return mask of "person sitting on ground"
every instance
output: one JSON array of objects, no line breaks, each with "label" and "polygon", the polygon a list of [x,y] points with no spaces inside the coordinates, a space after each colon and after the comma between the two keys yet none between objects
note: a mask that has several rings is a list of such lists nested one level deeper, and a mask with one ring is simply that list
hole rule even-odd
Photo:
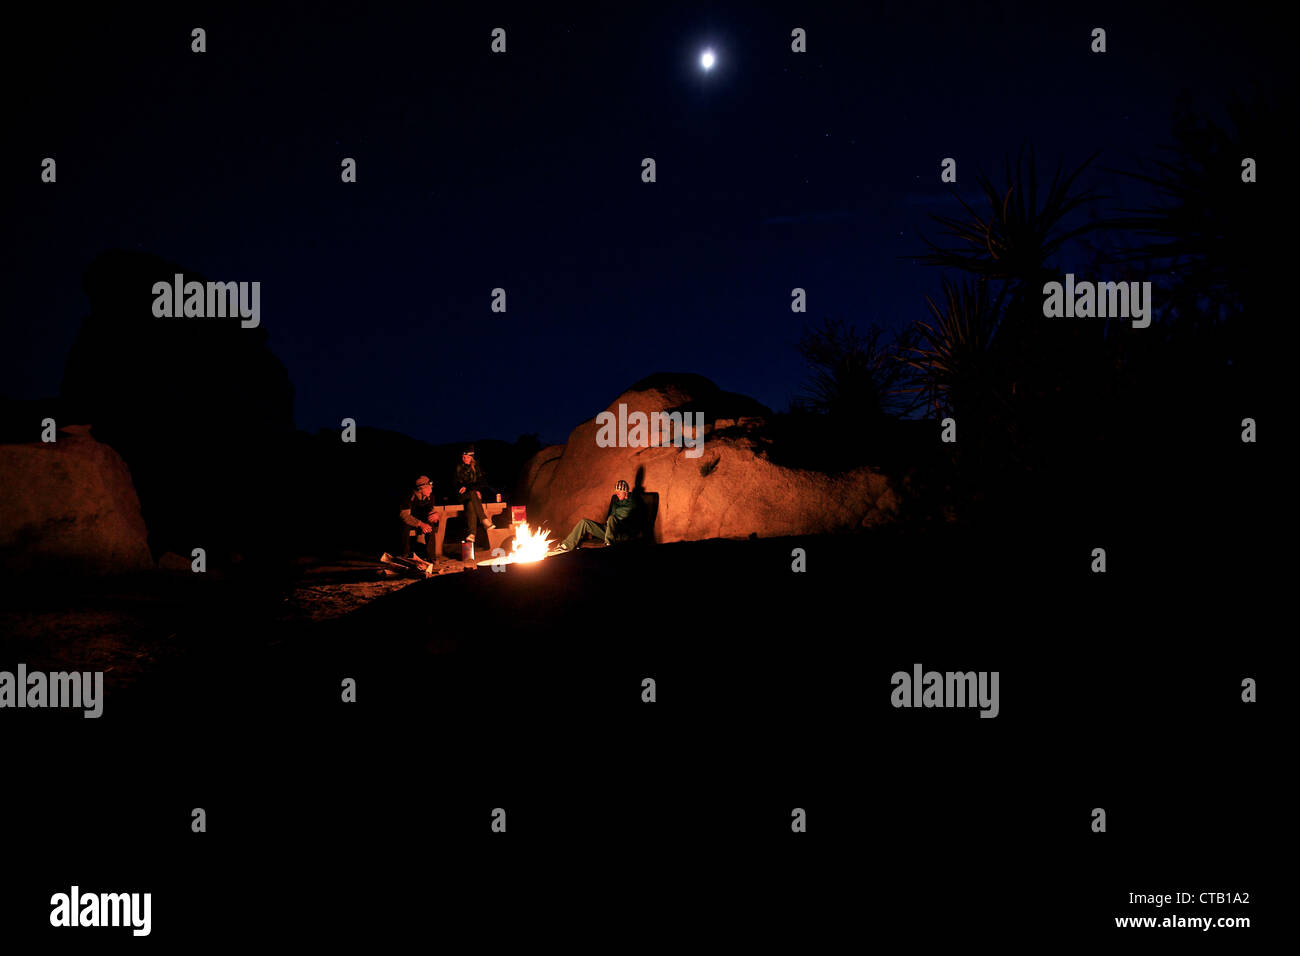
[{"label": "person sitting on ground", "polygon": [[485,476],[475,457],[474,447],[470,445],[462,454],[462,461],[456,470],[457,481],[460,486],[458,492],[460,501],[463,506],[469,532],[465,540],[474,543],[480,524],[484,529],[492,527],[492,521],[486,514],[482,504],[483,492],[492,492],[485,482]]},{"label": "person sitting on ground", "polygon": [[620,479],[616,483],[604,524],[585,518],[579,521],[568,536],[557,548],[561,552],[575,550],[586,534],[601,539],[607,546],[639,533],[643,510],[641,501],[630,493],[630,487],[626,481]]},{"label": "person sitting on ground", "polygon": [[[413,552],[411,541],[413,536],[424,546],[426,561],[436,562],[434,525],[439,519],[439,514],[434,511],[434,501],[432,483],[426,475],[420,475],[415,482],[414,489],[404,503],[400,511],[402,526],[402,544],[399,553],[404,557],[411,557]],[[410,528],[415,528],[417,532],[415,536],[410,535]]]}]

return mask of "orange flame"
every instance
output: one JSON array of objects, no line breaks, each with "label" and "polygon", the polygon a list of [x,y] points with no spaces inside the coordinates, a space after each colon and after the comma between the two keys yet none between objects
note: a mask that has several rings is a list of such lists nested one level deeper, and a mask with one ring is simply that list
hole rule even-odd
[{"label": "orange flame", "polygon": [[546,557],[551,543],[549,540],[550,530],[532,530],[526,522],[521,522],[516,529],[512,553],[508,559],[510,563],[526,563],[539,561]]}]

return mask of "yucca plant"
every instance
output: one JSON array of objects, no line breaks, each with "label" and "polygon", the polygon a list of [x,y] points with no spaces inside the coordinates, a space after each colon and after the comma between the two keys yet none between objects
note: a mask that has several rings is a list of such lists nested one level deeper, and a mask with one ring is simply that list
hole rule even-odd
[{"label": "yucca plant", "polygon": [[930,217],[944,227],[944,234],[957,241],[957,246],[944,248],[922,236],[930,251],[919,258],[927,264],[957,269],[986,280],[1007,281],[1022,287],[1035,285],[1046,273],[1046,263],[1068,241],[1099,227],[1100,223],[1092,220],[1068,229],[1063,222],[1070,213],[1088,203],[1104,198],[1091,190],[1074,191],[1075,182],[1099,153],[1094,153],[1068,176],[1058,167],[1040,207],[1036,163],[1031,147],[1026,163],[1023,149],[1017,157],[1014,169],[1008,156],[1005,167],[1006,189],[1000,191],[989,176],[981,172],[976,179],[990,206],[988,215],[980,215],[965,200],[957,197],[966,214],[965,218],[936,215]]},{"label": "yucca plant", "polygon": [[1005,314],[1005,283],[995,299],[991,293],[992,283],[972,278],[957,282],[944,278],[940,301],[925,297],[931,319],[918,319],[914,324],[915,341],[899,355],[899,362],[908,370],[912,394],[935,418],[950,415],[959,421],[959,441],[943,446],[952,468],[947,475],[950,513],[974,521],[988,505],[990,493],[1004,480],[1007,466],[1020,461],[1015,446],[1015,428],[1009,400],[1009,382],[999,337]]},{"label": "yucca plant", "polygon": [[1032,147],[1005,161],[1005,188],[1000,190],[983,172],[976,178],[990,209],[983,216],[958,196],[966,217],[931,216],[956,243],[944,247],[923,237],[931,252],[920,257],[927,264],[960,270],[973,279],[960,287],[945,281],[942,307],[927,299],[934,321],[917,323],[924,348],[913,350],[909,363],[928,408],[962,416],[983,448],[998,447],[1009,459],[1022,460],[1032,406],[1042,403],[1046,392],[1057,387],[1043,359],[1057,350],[1055,339],[1070,337],[1067,328],[1043,326],[1041,311],[1041,283],[1055,275],[1048,266],[1066,244],[1106,225],[1095,215],[1074,223],[1071,217],[1104,197],[1093,190],[1080,188],[1077,182],[1098,156],[1094,153],[1067,174],[1059,165],[1044,193],[1040,196],[1036,158]]},{"label": "yucca plant", "polygon": [[897,355],[910,341],[906,332],[887,340],[881,327],[871,326],[864,335],[842,321],[826,319],[819,328],[806,330],[799,343],[799,348],[812,372],[797,403],[801,409],[838,418],[850,418],[867,421],[885,416],[905,414],[909,409],[904,387],[907,371],[897,360]]},{"label": "yucca plant", "polygon": [[942,283],[943,296],[942,305],[926,297],[933,321],[917,320],[916,325],[916,342],[902,351],[899,361],[911,371],[912,381],[908,390],[917,396],[922,405],[935,413],[982,415],[1006,408],[1005,381],[994,346],[1003,309],[1002,296],[991,300],[989,283],[970,279],[960,284],[945,278]]},{"label": "yucca plant", "polygon": [[1185,114],[1175,122],[1174,145],[1165,149],[1168,158],[1155,162],[1147,172],[1114,171],[1149,186],[1156,192],[1156,201],[1138,209],[1125,209],[1106,225],[1134,231],[1143,241],[1114,257],[1118,262],[1153,261],[1180,280],[1177,285],[1189,292],[1179,303],[1175,288],[1173,315],[1184,320],[1195,317],[1212,321],[1246,311],[1252,293],[1262,286],[1257,278],[1277,268],[1282,247],[1276,240],[1277,209],[1263,184],[1242,182],[1243,157],[1261,157],[1281,152],[1293,109],[1274,102],[1260,101],[1248,106],[1235,102],[1229,109],[1232,132],[1212,121]]}]

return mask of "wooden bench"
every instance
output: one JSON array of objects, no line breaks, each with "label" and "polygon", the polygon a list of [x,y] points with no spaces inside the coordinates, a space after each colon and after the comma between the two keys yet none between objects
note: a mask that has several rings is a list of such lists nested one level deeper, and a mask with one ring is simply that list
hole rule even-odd
[{"label": "wooden bench", "polygon": [[[460,514],[464,511],[464,505],[437,505],[432,508],[432,513],[440,516],[438,521],[433,523],[435,531],[434,554],[439,557],[443,556],[443,550],[446,524],[449,517]],[[507,528],[489,528],[486,553],[490,555],[490,551],[500,546],[515,533],[513,527]],[[482,501],[485,514],[491,518],[498,514],[509,511],[510,506],[508,502],[492,502]],[[480,554],[484,554],[483,542],[476,537],[475,546],[476,557]],[[420,533],[417,528],[410,528],[407,534],[414,535]]]}]

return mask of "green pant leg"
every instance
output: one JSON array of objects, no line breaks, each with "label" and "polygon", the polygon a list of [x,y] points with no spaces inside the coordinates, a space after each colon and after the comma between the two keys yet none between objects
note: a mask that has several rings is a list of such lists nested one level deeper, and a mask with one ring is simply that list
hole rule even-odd
[{"label": "green pant leg", "polygon": [[605,536],[605,527],[594,520],[584,518],[578,522],[563,543],[570,550],[575,550],[585,534],[604,540]]}]

